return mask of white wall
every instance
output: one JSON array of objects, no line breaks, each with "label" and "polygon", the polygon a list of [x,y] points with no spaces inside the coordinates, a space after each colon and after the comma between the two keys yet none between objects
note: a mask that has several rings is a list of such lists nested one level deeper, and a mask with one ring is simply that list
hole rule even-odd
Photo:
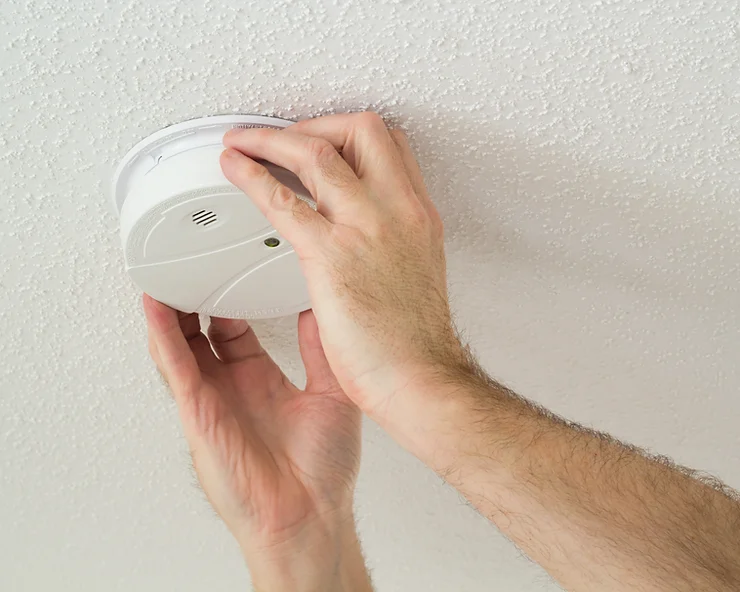
[{"label": "white wall", "polygon": [[[10,591],[162,591],[245,590],[248,579],[234,545],[196,488],[172,404],[147,358],[139,297],[123,273],[114,217],[108,209],[108,179],[117,160],[133,142],[170,122],[220,112],[260,112],[296,118],[334,111],[372,107],[408,129],[447,227],[452,291],[459,320],[487,368],[497,377],[556,411],[740,484],[740,372],[738,368],[740,281],[740,35],[736,0],[611,0],[321,1],[5,0],[0,8],[0,251],[0,589]],[[361,532],[379,592],[554,590],[553,584],[449,490],[372,425],[367,425],[365,455],[358,499]],[[300,379],[291,319],[257,327],[272,352]]]}]

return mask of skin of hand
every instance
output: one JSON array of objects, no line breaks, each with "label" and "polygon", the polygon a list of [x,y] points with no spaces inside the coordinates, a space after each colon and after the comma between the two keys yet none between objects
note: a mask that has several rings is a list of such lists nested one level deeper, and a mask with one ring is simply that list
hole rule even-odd
[{"label": "skin of hand", "polygon": [[[560,419],[509,391],[487,376],[456,337],[448,308],[441,221],[424,187],[419,169],[401,132],[389,132],[377,114],[336,115],[304,121],[283,130],[238,130],[225,135],[221,166],[230,181],[245,191],[298,253],[307,280],[327,360],[343,391],[400,443],[444,477],[567,590],[588,592],[740,590],[740,505],[736,494],[718,484],[698,479],[692,473],[608,437]],[[275,180],[257,160],[269,160],[296,173],[318,203],[316,212]]]},{"label": "skin of hand", "polygon": [[[326,354],[343,390],[368,414],[381,423],[400,414],[391,410],[398,393],[419,375],[431,372],[433,377],[465,359],[453,328],[448,301],[442,221],[428,194],[418,166],[404,134],[397,130],[389,132],[381,118],[373,113],[329,116],[300,122],[282,130],[235,130],[225,135],[222,168],[228,179],[251,197],[266,216],[294,247],[301,261]],[[279,183],[256,159],[268,160],[295,172],[317,201],[317,212]]]},{"label": "skin of hand", "polygon": [[300,314],[298,331],[300,351],[305,365],[307,380],[304,391],[295,387],[266,353],[247,322],[213,318],[205,335],[201,330],[198,314],[184,315],[144,295],[144,307],[148,324],[150,353],[173,392],[198,476],[208,499],[239,542],[257,590],[315,592],[371,589],[357,539],[353,517],[353,496],[360,460],[361,411],[342,392],[323,353],[314,315],[310,311]]}]

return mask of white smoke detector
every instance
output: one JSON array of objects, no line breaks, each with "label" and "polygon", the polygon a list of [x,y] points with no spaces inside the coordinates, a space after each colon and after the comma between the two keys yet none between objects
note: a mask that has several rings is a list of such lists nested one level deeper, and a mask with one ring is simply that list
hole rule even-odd
[{"label": "white smoke detector", "polygon": [[[297,256],[291,246],[270,224],[248,197],[225,178],[219,164],[223,134],[233,128],[283,128],[293,123],[279,118],[245,115],[223,115],[191,120],[165,128],[140,142],[126,155],[116,171],[113,183],[113,200],[120,217],[121,233],[126,269],[135,283],[150,296],[178,310],[228,318],[270,318],[296,313],[310,307],[308,294]],[[310,193],[291,172],[270,163],[264,163],[276,178],[312,203]]]}]

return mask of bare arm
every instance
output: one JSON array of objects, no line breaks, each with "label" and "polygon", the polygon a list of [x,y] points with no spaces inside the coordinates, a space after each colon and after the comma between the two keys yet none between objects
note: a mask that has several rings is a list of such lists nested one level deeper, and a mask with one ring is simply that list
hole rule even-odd
[{"label": "bare arm", "polygon": [[391,425],[389,430],[422,460],[429,464],[526,553],[545,568],[568,591],[727,591],[740,589],[740,506],[737,495],[716,481],[699,479],[693,472],[601,434],[563,420],[521,398],[486,377],[472,364],[459,368],[432,385],[422,383],[410,389],[406,418],[414,418],[413,425]]},{"label": "bare arm", "polygon": [[323,353],[314,316],[309,311],[301,314],[298,326],[299,344],[307,375],[306,387],[300,390],[288,381],[260,344],[247,322],[213,318],[207,333],[202,332],[198,314],[185,315],[144,296],[144,307],[148,321],[150,352],[173,392],[195,467],[206,496],[239,543],[256,592],[373,592],[356,533],[353,512],[354,487],[359,467],[361,418],[360,412],[339,387]]},{"label": "bare arm", "polygon": [[[243,130],[226,135],[222,166],[228,178],[245,191],[298,252],[308,283],[326,357],[344,392],[398,441],[443,476],[518,545],[568,589],[581,592],[740,590],[740,506],[733,496],[664,461],[649,458],[637,450],[554,417],[496,384],[478,368],[455,336],[448,304],[441,220],[426,191],[421,174],[403,134],[388,131],[381,119],[371,114],[333,116],[302,122],[283,131]],[[273,178],[255,159],[267,159],[295,172],[318,201],[318,211],[314,211]]]}]

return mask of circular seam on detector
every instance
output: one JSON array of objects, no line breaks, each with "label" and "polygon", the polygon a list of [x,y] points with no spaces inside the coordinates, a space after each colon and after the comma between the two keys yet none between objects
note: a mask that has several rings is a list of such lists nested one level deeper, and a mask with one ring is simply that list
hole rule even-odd
[{"label": "circular seam on detector", "polygon": [[[281,129],[293,124],[292,121],[275,117],[256,115],[216,115],[189,120],[171,125],[150,135],[135,145],[122,159],[113,176],[111,196],[115,213],[120,214],[132,181],[154,168],[165,154],[168,156],[188,149],[191,144],[188,140],[190,136],[201,136],[197,139],[193,137],[191,143],[200,147],[204,145],[202,136],[209,133],[213,135],[213,140],[205,145],[219,145],[224,134],[232,128],[266,128]],[[177,142],[182,142],[182,150],[173,149]],[[167,154],[169,148],[175,152]]]},{"label": "circular seam on detector", "polygon": [[[183,312],[240,318],[270,318],[298,312],[310,307],[310,299],[298,256],[290,244],[272,226],[250,197],[228,181],[220,166],[224,134],[234,128],[285,128],[293,122],[269,117],[245,115],[223,115],[182,122],[159,131],[140,142],[124,157],[113,180],[113,201],[120,220],[120,232],[127,274],[142,290],[161,302]],[[297,197],[316,207],[308,191],[295,174],[273,163],[263,162],[271,174],[295,193]]]}]

